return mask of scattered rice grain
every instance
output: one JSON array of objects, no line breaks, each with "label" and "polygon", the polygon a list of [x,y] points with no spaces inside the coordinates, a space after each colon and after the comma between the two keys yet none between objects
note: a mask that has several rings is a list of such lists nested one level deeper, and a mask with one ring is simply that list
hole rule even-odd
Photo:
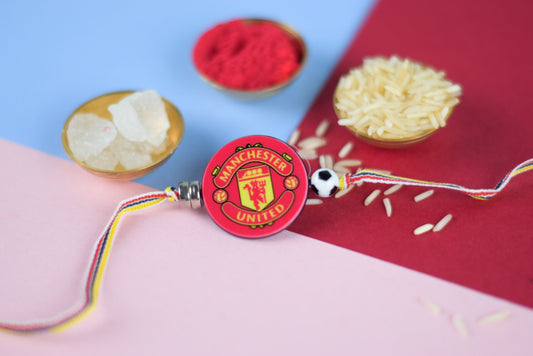
[{"label": "scattered rice grain", "polygon": [[469,333],[468,329],[461,315],[455,313],[452,317],[452,323],[458,333],[463,337],[467,337]]},{"label": "scattered rice grain", "polygon": [[298,129],[294,131],[293,132],[289,138],[287,143],[292,146],[296,145],[300,137],[300,132]]},{"label": "scattered rice grain", "polygon": [[319,163],[321,168],[333,169],[334,165],[333,158],[331,155],[320,155],[319,158]]},{"label": "scattered rice grain", "polygon": [[363,163],[360,160],[356,159],[346,159],[338,161],[335,164],[343,167],[354,167],[359,166]]},{"label": "scattered rice grain", "polygon": [[298,150],[298,153],[302,159],[306,160],[310,160],[317,159],[318,157],[318,153],[313,149],[301,149],[303,150]]},{"label": "scattered rice grain", "polygon": [[381,190],[377,189],[368,195],[364,202],[364,205],[367,206],[371,204],[377,197],[381,192]]},{"label": "scattered rice grain", "polygon": [[302,140],[298,143],[298,146],[303,149],[316,149],[325,146],[327,142],[324,138],[318,137],[309,137]]},{"label": "scattered rice grain", "polygon": [[396,192],[404,186],[401,184],[396,184],[389,188],[384,192],[384,195],[387,196],[392,194]]},{"label": "scattered rice grain", "polygon": [[337,175],[341,176],[347,173],[350,173],[350,170],[347,168],[337,164],[336,162],[333,167],[333,169],[337,174]]},{"label": "scattered rice grain", "polygon": [[451,215],[453,214],[448,214],[445,216],[434,226],[433,231],[433,232],[437,232],[442,230],[451,220],[453,216]]},{"label": "scattered rice grain", "polygon": [[383,205],[384,205],[387,217],[391,217],[392,212],[392,208],[391,203],[389,198],[384,198],[383,201]]},{"label": "scattered rice grain", "polygon": [[346,189],[344,189],[339,191],[335,194],[335,198],[339,198],[347,194],[356,187],[354,186],[356,185],[351,185]]},{"label": "scattered rice grain", "polygon": [[317,129],[316,127],[315,135],[318,137],[323,137],[326,133],[329,128],[330,124],[329,120],[325,119],[318,125]]},{"label": "scattered rice grain", "polygon": [[425,298],[420,297],[419,300],[423,307],[435,315],[439,315],[441,310],[440,306],[437,305],[431,301]]},{"label": "scattered rice grain", "polygon": [[434,191],[435,190],[431,189],[426,191],[422,193],[421,193],[414,197],[414,201],[417,202],[419,202],[433,195]]},{"label": "scattered rice grain", "polygon": [[479,325],[488,325],[503,321],[509,317],[510,313],[509,311],[501,311],[499,312],[493,313],[488,315],[481,318],[478,322]]},{"label": "scattered rice grain", "polygon": [[339,158],[344,158],[353,150],[354,146],[353,142],[349,141],[341,148],[338,154]]},{"label": "scattered rice grain", "polygon": [[320,199],[310,198],[306,200],[306,205],[319,205],[323,203],[324,202]]},{"label": "scattered rice grain", "polygon": [[421,226],[420,226],[413,231],[414,235],[420,235],[429,231],[433,229],[432,228],[435,226],[432,224],[428,223]]}]

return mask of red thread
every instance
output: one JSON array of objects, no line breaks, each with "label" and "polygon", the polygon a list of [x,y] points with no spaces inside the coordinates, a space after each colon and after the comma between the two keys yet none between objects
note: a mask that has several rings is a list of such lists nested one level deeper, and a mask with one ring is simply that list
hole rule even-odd
[{"label": "red thread", "polygon": [[299,69],[302,59],[302,47],[272,22],[262,22],[248,21],[240,19],[217,25],[203,34],[198,41],[194,49],[193,56],[194,64],[202,75],[225,87],[240,90],[258,90],[281,84],[289,79]]}]

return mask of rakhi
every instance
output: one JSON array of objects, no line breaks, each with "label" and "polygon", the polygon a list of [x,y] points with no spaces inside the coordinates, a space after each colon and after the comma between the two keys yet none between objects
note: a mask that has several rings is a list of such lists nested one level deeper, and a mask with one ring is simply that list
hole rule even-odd
[{"label": "rakhi", "polygon": [[504,176],[493,189],[469,189],[455,184],[431,182],[395,176],[368,169],[339,177],[330,169],[320,169],[309,176],[304,162],[293,148],[285,142],[266,136],[247,136],[233,141],[221,148],[212,158],[206,168],[201,182],[179,183],[176,188],[170,187],[164,190],[142,194],[120,202],[103,232],[96,242],[82,287],[84,298],[79,304],[62,314],[48,319],[14,322],[6,321],[0,322],[0,328],[9,331],[19,332],[58,331],[68,328],[89,314],[96,305],[114,240],[123,216],[130,212],[154,207],[166,201],[177,202],[181,205],[195,209],[204,206],[215,223],[226,231],[239,237],[252,239],[270,236],[287,228],[301,212],[307,199],[309,188],[322,197],[332,196],[339,190],[347,189],[350,185],[364,182],[394,185],[398,184],[448,189],[457,191],[481,200],[489,199],[505,188],[513,177],[533,169],[533,158],[521,163]]}]

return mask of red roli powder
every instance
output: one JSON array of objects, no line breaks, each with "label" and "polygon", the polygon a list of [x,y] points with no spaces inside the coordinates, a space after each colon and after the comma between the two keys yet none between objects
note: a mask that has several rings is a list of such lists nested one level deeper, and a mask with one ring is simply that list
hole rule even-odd
[{"label": "red roli powder", "polygon": [[215,26],[203,34],[199,39],[194,49],[193,56],[194,64],[203,76],[227,88],[238,90],[259,90],[281,84],[288,80],[299,69],[302,59],[302,49],[298,43],[285,32],[274,24],[268,21],[238,19]]}]

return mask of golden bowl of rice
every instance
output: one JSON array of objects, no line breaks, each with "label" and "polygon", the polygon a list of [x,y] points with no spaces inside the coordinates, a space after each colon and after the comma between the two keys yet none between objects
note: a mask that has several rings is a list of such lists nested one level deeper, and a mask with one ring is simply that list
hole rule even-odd
[{"label": "golden bowl of rice", "polygon": [[437,130],[445,125],[453,109],[458,103],[462,90],[460,86],[445,79],[445,74],[410,60],[393,56],[389,58],[378,57],[365,59],[362,66],[355,68],[340,78],[334,94],[334,109],[337,116],[339,125],[348,127],[356,136],[372,145],[389,148],[401,148],[425,140]]}]

